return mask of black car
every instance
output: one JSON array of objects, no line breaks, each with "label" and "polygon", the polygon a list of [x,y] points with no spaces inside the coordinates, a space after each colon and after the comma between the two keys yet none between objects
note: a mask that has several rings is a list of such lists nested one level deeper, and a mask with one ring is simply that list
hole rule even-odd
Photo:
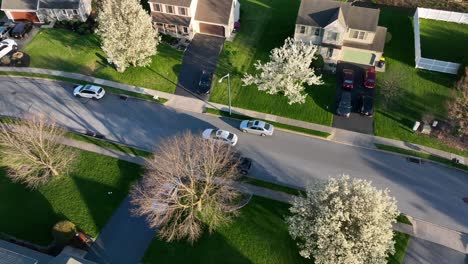
[{"label": "black car", "polygon": [[250,158],[242,157],[241,156],[238,166],[238,170],[241,175],[247,175],[252,165],[252,160]]},{"label": "black car", "polygon": [[27,34],[31,31],[32,27],[32,23],[17,23],[13,28],[10,33],[10,36],[17,39],[21,39],[27,36]]},{"label": "black car", "polygon": [[373,116],[373,98],[370,96],[363,95],[360,99],[360,110],[361,114],[371,117]]},{"label": "black car", "polygon": [[12,28],[12,26],[10,25],[0,25],[0,40],[1,40],[5,39],[9,37],[9,34]]},{"label": "black car", "polygon": [[345,91],[344,90],[341,94],[341,96],[338,107],[337,112],[337,114],[341,116],[348,117],[350,116],[352,106],[351,103],[351,92]]},{"label": "black car", "polygon": [[198,88],[197,92],[200,94],[205,95],[210,93],[210,91],[212,84],[212,73],[204,70],[202,72],[198,86]]}]

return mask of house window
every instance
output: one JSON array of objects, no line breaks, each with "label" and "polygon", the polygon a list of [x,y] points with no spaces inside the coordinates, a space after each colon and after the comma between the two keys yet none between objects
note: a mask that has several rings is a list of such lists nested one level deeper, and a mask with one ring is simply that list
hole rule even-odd
[{"label": "house window", "polygon": [[188,34],[188,28],[184,26],[183,28],[182,26],[182,30],[184,34]]},{"label": "house window", "polygon": [[305,34],[306,30],[306,26],[301,25],[299,26],[298,27],[298,33],[303,34]]},{"label": "house window", "polygon": [[63,9],[62,12],[63,15],[67,15],[67,10]]},{"label": "house window", "polygon": [[183,7],[178,7],[178,14],[183,16],[187,16],[187,8]]},{"label": "house window", "polygon": [[320,34],[320,28],[316,28],[314,32],[315,37],[316,36],[319,36]]},{"label": "house window", "polygon": [[327,40],[332,41],[336,41],[338,38],[338,33],[336,32],[328,32],[327,36]]},{"label": "house window", "polygon": [[331,58],[333,55],[333,48],[328,48],[326,53],[326,57],[329,58]]},{"label": "house window", "polygon": [[78,13],[79,15],[78,10],[74,9],[73,11],[72,9],[73,15],[78,15]]},{"label": "house window", "polygon": [[350,35],[351,38],[357,39],[361,39],[361,40],[365,39],[366,35],[366,32],[365,31],[351,30]]},{"label": "house window", "polygon": [[153,11],[160,12],[162,12],[161,4],[157,3],[153,3]]},{"label": "house window", "polygon": [[166,9],[166,13],[173,14],[174,14],[174,7],[170,5],[166,5],[165,7]]}]

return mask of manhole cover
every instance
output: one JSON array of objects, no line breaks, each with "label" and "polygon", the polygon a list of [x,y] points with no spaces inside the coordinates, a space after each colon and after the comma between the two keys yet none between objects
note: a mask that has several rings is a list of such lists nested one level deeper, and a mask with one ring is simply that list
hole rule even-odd
[{"label": "manhole cover", "polygon": [[468,204],[468,197],[464,197],[463,200],[464,202]]},{"label": "manhole cover", "polygon": [[418,158],[411,157],[407,157],[407,161],[410,162],[418,164],[421,164],[422,162],[422,160]]}]

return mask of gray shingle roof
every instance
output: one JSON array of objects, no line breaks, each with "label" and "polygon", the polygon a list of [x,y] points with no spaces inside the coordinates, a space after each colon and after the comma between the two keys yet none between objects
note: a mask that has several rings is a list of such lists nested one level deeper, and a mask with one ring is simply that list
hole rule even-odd
[{"label": "gray shingle roof", "polygon": [[79,9],[79,5],[81,0],[40,0],[39,7],[39,8],[50,9]]},{"label": "gray shingle roof", "polygon": [[82,0],[40,0],[39,4],[39,8],[56,9],[78,9],[80,6],[80,1]]},{"label": "gray shingle roof", "polygon": [[3,0],[2,2],[1,9],[7,9],[26,10],[35,10],[37,9],[38,1],[40,0]]},{"label": "gray shingle roof", "polygon": [[196,20],[204,22],[226,25],[229,23],[229,20],[233,3],[233,0],[198,0],[198,2],[195,17]]},{"label": "gray shingle roof", "polygon": [[158,3],[172,5],[177,6],[190,7],[192,0],[150,0],[147,2],[154,3]]},{"label": "gray shingle roof", "polygon": [[369,31],[376,31],[380,12],[379,9],[366,8],[354,6],[350,3],[327,0],[302,0],[301,3],[296,21],[296,24],[300,24],[320,27],[324,27],[339,17],[339,13],[341,12],[347,26],[351,28]]},{"label": "gray shingle roof", "polygon": [[189,17],[180,16],[176,15],[168,14],[157,12],[152,12],[153,21],[162,23],[166,24],[175,25],[186,26],[187,28],[190,24],[191,18]]}]

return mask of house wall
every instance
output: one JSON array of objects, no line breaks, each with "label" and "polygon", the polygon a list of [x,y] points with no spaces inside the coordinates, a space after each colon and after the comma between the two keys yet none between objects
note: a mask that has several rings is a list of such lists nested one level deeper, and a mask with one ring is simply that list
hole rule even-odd
[{"label": "house wall", "polygon": [[[343,40],[346,30],[345,26],[344,26],[337,20],[332,23],[328,25],[324,28],[324,30],[322,38],[322,43],[326,43],[336,45],[341,45],[343,41]],[[331,39],[330,36],[333,34],[337,34],[335,39]]]},{"label": "house wall", "polygon": [[340,59],[341,55],[341,50],[339,49],[332,49],[332,55],[331,57],[327,56],[329,55],[329,49],[330,48],[321,46],[320,48],[319,46],[319,53],[322,57],[324,59],[324,63],[331,64],[336,64],[339,59]]},{"label": "house wall", "polygon": [[[195,4],[195,8],[191,6],[193,6],[194,2],[198,2],[193,0],[190,7],[177,6],[175,5],[170,5],[159,3],[155,3],[151,2],[149,3],[150,5],[151,12],[158,12],[163,13],[188,17],[193,17],[195,13],[196,6]],[[169,10],[168,6],[172,6],[174,11],[173,13],[169,13],[168,10]],[[159,4],[161,8],[161,11],[156,11],[156,9],[155,5],[156,5]],[[186,9],[186,15],[183,14],[180,9],[182,8]]]},{"label": "house wall", "polygon": [[356,29],[352,29],[350,27],[344,35],[343,41],[351,41],[353,42],[371,44],[373,41],[375,36],[375,32],[359,30],[356,31],[363,32],[364,32],[364,39],[354,38],[352,36],[355,30]]},{"label": "house wall", "polygon": [[[305,43],[311,43],[316,45],[320,45],[322,41],[323,31],[323,29],[319,27],[315,27],[298,24],[296,24],[294,39],[297,41],[301,41]],[[304,33],[301,33],[301,28],[304,27],[305,29]],[[318,31],[318,35],[316,35],[317,30]]]}]

